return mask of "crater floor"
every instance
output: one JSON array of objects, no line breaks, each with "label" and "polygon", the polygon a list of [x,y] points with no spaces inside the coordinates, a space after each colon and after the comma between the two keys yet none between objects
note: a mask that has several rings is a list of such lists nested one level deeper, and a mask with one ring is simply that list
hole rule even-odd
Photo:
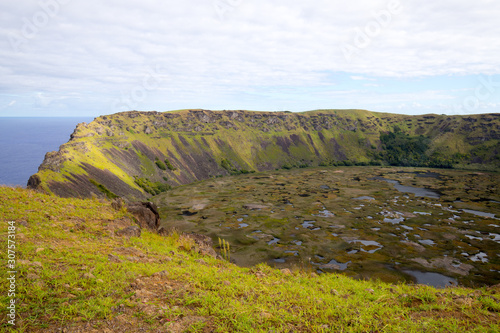
[{"label": "crater floor", "polygon": [[230,242],[231,258],[240,266],[249,266],[262,262],[281,268],[298,267],[323,273],[340,271],[349,276],[361,279],[378,279],[388,282],[419,282],[441,287],[456,283],[468,286],[490,285],[500,283],[500,174],[494,173],[422,168],[336,167],[319,167],[302,169],[282,170],[212,179],[176,188],[151,200],[159,206],[164,227],[209,235],[218,243],[218,237]]}]

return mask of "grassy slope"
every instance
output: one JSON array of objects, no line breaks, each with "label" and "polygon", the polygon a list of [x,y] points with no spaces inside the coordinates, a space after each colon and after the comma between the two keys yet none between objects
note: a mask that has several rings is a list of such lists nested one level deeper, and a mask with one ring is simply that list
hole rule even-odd
[{"label": "grassy slope", "polygon": [[[272,329],[277,332],[376,332],[499,332],[499,288],[480,289],[450,288],[439,290],[425,286],[392,285],[376,282],[356,281],[341,275],[327,274],[321,276],[298,270],[290,274],[261,265],[251,268],[240,268],[228,262],[200,256],[191,240],[175,235],[163,237],[143,230],[141,237],[124,238],[115,236],[114,231],[132,223],[126,212],[113,210],[109,202],[96,200],[66,199],[17,188],[0,187],[0,242],[3,264],[6,259],[8,221],[16,221],[18,322],[17,332],[53,332],[62,327],[86,332],[145,331],[162,332],[166,331],[266,332]],[[7,294],[1,293],[0,330],[8,330],[6,311]],[[6,270],[2,269],[0,275],[1,289],[7,290]]]},{"label": "grassy slope", "polygon": [[[68,183],[72,175],[88,175],[80,163],[86,162],[102,170],[109,170],[131,188],[144,193],[134,182],[134,175],[161,182],[166,177],[171,185],[183,184],[217,175],[228,174],[220,165],[223,159],[229,159],[237,169],[259,170],[279,168],[286,164],[293,165],[307,164],[316,165],[323,161],[348,159],[352,161],[367,162],[371,160],[370,154],[379,148],[379,135],[381,131],[391,131],[395,125],[411,135],[425,135],[433,138],[432,149],[439,152],[446,158],[456,153],[469,154],[475,147],[466,139],[475,137],[483,149],[477,152],[487,161],[491,159],[499,140],[482,138],[496,138],[497,120],[480,115],[467,117],[459,116],[409,116],[372,112],[361,110],[320,110],[294,114],[278,112],[273,113],[237,111],[241,118],[232,118],[232,111],[220,112],[183,110],[174,112],[160,113],[130,112],[100,117],[86,126],[79,126],[75,132],[76,138],[61,147],[62,167],[60,173],[45,169],[37,174],[42,180],[41,187],[50,193],[50,182]],[[161,170],[154,165],[154,161],[132,145],[134,141],[142,142],[149,148],[150,152],[161,159],[167,157],[178,170]],[[292,143],[287,154],[278,143],[278,138],[285,138],[290,143],[291,134],[297,135],[298,143]],[[132,153],[135,162],[122,156],[118,157],[111,154],[112,150],[125,154]],[[341,146],[336,151],[329,141],[333,139]],[[460,166],[476,168],[478,164],[470,165],[466,163]],[[284,117],[276,122],[270,121],[277,116]],[[186,156],[195,156],[195,161]],[[99,190],[95,187],[94,192],[99,194]],[[170,119],[167,115],[176,116]]]}]

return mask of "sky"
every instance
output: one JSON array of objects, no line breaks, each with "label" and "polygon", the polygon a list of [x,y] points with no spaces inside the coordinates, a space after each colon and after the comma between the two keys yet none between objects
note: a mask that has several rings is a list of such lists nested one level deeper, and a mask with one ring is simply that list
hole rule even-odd
[{"label": "sky", "polygon": [[365,109],[373,111],[409,114],[431,113],[456,115],[500,112],[500,4],[497,0],[442,0],[438,1],[394,0],[317,0],[313,1],[293,0],[105,0],[21,0],[0,2],[0,117],[25,116],[96,116],[131,110],[162,111],[199,108],[216,110],[233,109],[298,112],[319,109]]}]

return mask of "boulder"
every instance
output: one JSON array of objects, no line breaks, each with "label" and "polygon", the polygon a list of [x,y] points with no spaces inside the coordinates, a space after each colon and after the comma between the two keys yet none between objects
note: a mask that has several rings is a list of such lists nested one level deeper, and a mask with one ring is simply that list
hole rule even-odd
[{"label": "boulder", "polygon": [[157,207],[154,203],[148,202],[136,202],[127,204],[127,210],[132,214],[133,214],[136,219],[137,224],[142,228],[145,228],[156,232],[160,224],[160,218]]}]

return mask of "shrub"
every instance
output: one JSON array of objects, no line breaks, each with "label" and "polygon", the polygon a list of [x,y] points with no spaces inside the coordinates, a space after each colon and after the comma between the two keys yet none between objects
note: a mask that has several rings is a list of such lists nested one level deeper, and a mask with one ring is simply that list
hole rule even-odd
[{"label": "shrub", "polygon": [[222,159],[220,166],[225,169],[232,175],[245,174],[256,172],[252,170],[241,169],[241,170],[236,168],[228,159]]},{"label": "shrub", "polygon": [[163,192],[165,192],[172,188],[171,187],[171,186],[167,184],[159,182],[153,182],[147,178],[141,178],[137,176],[134,176],[134,180],[137,185],[141,187],[144,191],[152,195],[157,195]]},{"label": "shrub", "polygon": [[169,170],[174,171],[178,169],[174,167],[168,159],[164,159],[166,160],[164,161],[166,165],[166,166]]},{"label": "shrub", "polygon": [[166,170],[167,168],[164,163],[157,158],[156,157],[155,163],[159,169],[160,168],[162,170]]}]

